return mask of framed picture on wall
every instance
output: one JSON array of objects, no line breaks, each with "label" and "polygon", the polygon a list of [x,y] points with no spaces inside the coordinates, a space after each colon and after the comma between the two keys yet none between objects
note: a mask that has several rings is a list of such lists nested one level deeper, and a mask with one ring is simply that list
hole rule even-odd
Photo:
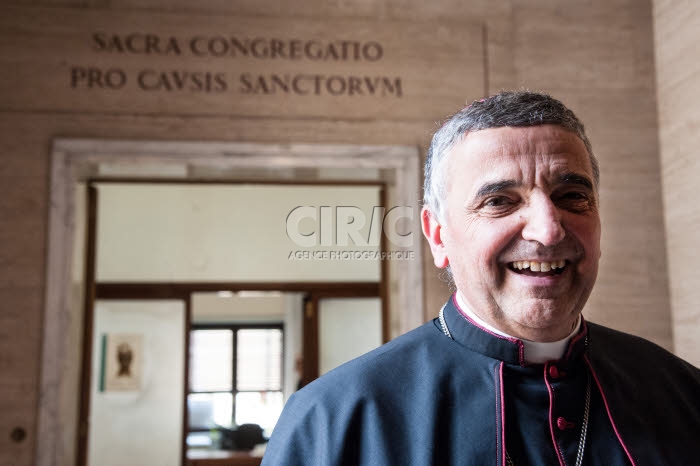
[{"label": "framed picture on wall", "polygon": [[143,334],[103,334],[102,339],[102,358],[100,384],[100,391],[106,392],[113,391],[137,391],[141,390],[143,360]]}]

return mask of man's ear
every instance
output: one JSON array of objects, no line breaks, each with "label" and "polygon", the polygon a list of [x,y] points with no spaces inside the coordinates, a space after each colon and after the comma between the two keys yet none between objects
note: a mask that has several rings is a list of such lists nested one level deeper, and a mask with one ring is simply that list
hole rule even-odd
[{"label": "man's ear", "polygon": [[421,214],[421,221],[423,234],[427,239],[431,249],[435,265],[439,268],[446,268],[449,264],[449,260],[447,254],[446,248],[442,240],[442,226],[436,217],[427,207],[423,207]]}]

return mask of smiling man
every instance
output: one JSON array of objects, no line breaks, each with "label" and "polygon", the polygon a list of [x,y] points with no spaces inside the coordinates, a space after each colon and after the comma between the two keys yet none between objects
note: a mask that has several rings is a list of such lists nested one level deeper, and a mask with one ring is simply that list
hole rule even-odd
[{"label": "smiling man", "polygon": [[450,266],[461,300],[479,317],[507,334],[529,340],[548,342],[562,339],[572,332],[596,279],[599,255],[600,223],[593,165],[582,140],[575,134],[559,126],[547,124],[541,126],[492,128],[466,134],[446,155],[435,175],[444,177],[445,204],[427,205],[423,211],[423,229],[432,249],[437,267]]},{"label": "smiling man", "polygon": [[700,371],[648,341],[584,321],[581,313],[595,283],[600,255],[599,168],[581,122],[561,102],[546,95],[528,92],[504,92],[472,104],[449,119],[434,135],[426,162],[423,230],[432,250],[435,266],[448,269],[457,290],[433,321],[329,373],[292,396],[274,432],[262,463],[272,465],[681,465],[698,463],[700,426]]}]

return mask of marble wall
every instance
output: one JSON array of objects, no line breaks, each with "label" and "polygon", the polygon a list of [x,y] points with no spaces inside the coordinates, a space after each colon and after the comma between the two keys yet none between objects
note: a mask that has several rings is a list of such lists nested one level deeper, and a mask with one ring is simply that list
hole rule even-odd
[{"label": "marble wall", "polygon": [[700,160],[695,153],[700,142],[700,114],[697,103],[700,98],[700,52],[695,45],[700,35],[700,6],[697,2],[677,0],[655,0],[654,6],[655,48],[657,73],[658,117],[665,222],[666,230],[670,296],[673,319],[673,339],[675,352],[696,365],[700,365],[700,343],[698,336],[700,325],[700,309],[697,304],[700,299],[700,274],[696,265],[700,259],[700,250],[697,243],[700,212],[697,189],[700,175]]}]

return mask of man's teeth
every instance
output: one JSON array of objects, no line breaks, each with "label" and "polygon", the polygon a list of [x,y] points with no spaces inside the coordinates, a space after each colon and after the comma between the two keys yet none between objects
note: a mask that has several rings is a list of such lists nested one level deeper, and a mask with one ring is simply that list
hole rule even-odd
[{"label": "man's teeth", "polygon": [[548,262],[526,261],[516,261],[511,263],[511,266],[515,269],[521,270],[524,269],[529,269],[535,272],[547,272],[551,270],[562,269],[565,265],[565,260],[561,260],[557,261]]}]

